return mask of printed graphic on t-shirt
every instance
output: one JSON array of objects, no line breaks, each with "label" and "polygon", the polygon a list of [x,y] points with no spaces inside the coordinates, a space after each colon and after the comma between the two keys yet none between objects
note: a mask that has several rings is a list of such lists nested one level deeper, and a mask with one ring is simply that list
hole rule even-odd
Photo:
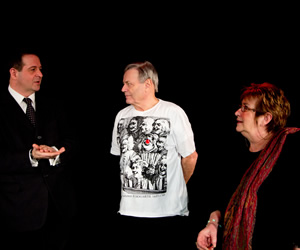
[{"label": "printed graphic on t-shirt", "polygon": [[165,145],[168,136],[170,132],[170,121],[166,118],[160,118],[149,116],[148,117],[136,116],[137,117],[123,118],[118,121],[117,135],[117,139],[121,152],[120,162],[122,187],[125,192],[130,193],[146,193],[150,194],[165,193],[167,190],[167,152]]}]

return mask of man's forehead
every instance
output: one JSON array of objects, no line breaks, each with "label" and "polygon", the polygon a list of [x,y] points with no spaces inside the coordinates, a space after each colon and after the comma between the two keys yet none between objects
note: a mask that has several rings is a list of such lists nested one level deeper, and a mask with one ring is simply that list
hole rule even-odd
[{"label": "man's forehead", "polygon": [[29,54],[25,54],[27,55],[23,55],[22,60],[24,65],[26,65],[28,67],[41,67],[41,64],[38,56],[31,54],[33,55]]},{"label": "man's forehead", "polygon": [[130,69],[126,71],[124,75],[124,79],[123,79],[125,83],[130,82],[134,80],[138,79],[139,75],[139,74],[138,70],[137,70],[133,68],[134,69]]}]

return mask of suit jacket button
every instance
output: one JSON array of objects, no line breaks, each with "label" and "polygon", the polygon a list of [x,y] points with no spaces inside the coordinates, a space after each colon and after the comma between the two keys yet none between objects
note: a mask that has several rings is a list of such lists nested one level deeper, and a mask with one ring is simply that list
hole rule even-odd
[{"label": "suit jacket button", "polygon": [[38,140],[42,139],[42,136],[37,136],[37,139],[40,139]]}]

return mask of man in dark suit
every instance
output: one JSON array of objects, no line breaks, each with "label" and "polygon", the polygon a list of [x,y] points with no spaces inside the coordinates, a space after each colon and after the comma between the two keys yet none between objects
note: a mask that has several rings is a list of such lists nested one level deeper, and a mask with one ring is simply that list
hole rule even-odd
[{"label": "man in dark suit", "polygon": [[[41,71],[42,66],[38,55],[31,52],[22,52],[13,58],[9,69],[10,75],[8,91],[3,92],[0,101],[0,235],[0,249],[16,249],[21,246],[26,249],[64,249],[68,238],[71,220],[76,213],[76,203],[68,168],[78,148],[78,142],[73,129],[69,126],[62,108],[58,103],[39,96],[36,92],[40,90],[41,82],[43,75]],[[34,108],[28,118],[29,105]],[[23,98],[30,98],[31,105]]]}]

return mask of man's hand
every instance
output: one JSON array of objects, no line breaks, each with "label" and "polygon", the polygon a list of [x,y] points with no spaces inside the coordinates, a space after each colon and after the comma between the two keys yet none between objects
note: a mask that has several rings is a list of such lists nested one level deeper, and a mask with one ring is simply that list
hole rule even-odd
[{"label": "man's hand", "polygon": [[65,149],[63,146],[61,149],[57,150],[49,146],[45,145],[41,145],[33,144],[32,147],[33,147],[32,152],[32,156],[33,158],[38,160],[43,159],[53,159],[57,157],[59,155],[65,151]]}]

